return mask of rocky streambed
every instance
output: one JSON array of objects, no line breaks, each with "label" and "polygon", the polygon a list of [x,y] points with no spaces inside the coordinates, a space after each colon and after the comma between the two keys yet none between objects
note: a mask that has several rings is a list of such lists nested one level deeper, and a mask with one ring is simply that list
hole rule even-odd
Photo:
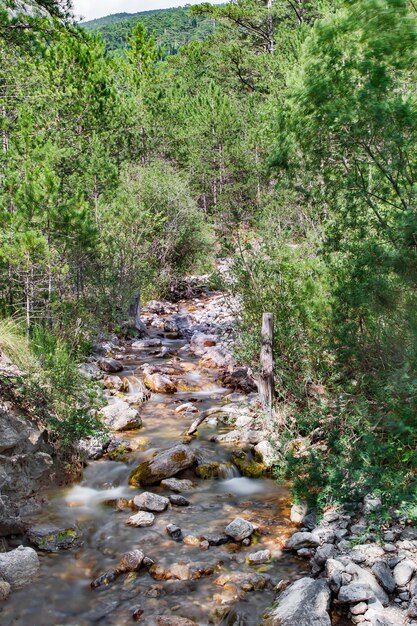
[{"label": "rocky streambed", "polygon": [[[205,293],[176,303],[152,302],[142,316],[148,328],[148,336],[120,342],[115,339],[97,346],[97,353],[81,370],[103,388],[108,404],[101,412],[101,419],[110,431],[106,441],[91,439],[79,443],[87,463],[81,482],[65,490],[47,489],[43,494],[48,504],[24,520],[29,529],[26,535],[8,539],[7,552],[0,554],[3,602],[0,609],[0,622],[5,625],[40,626],[143,623],[148,624],[258,624],[275,599],[277,586],[299,578],[305,564],[281,548],[290,531],[288,490],[264,475],[274,454],[265,431],[251,373],[236,364],[230,352],[234,319],[221,293]],[[192,424],[204,417],[189,435]]]},{"label": "rocky streambed", "polygon": [[275,457],[274,424],[264,419],[251,372],[235,363],[232,353],[235,303],[227,302],[222,294],[204,291],[175,303],[151,301],[143,315],[148,336],[120,342],[115,338],[97,346],[97,353],[80,369],[103,389],[108,403],[101,411],[101,419],[109,430],[105,440],[93,439],[81,441],[79,447],[87,462],[82,481],[66,490],[46,489],[43,495],[47,504],[23,519],[26,535],[10,537],[0,560],[0,623],[9,626],[54,626],[123,625],[135,622],[152,625],[183,626],[215,624],[249,626],[323,626],[353,624],[368,626],[396,626],[417,624],[417,530],[406,525],[406,520],[394,518],[380,538],[367,533],[367,520],[382,504],[372,495],[349,512],[329,510],[319,519],[302,504],[289,507],[289,491],[268,476]]}]

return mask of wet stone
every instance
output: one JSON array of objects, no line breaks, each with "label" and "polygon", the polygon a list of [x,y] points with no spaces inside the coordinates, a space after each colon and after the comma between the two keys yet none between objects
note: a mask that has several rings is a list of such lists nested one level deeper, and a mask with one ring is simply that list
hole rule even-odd
[{"label": "wet stone", "polygon": [[251,565],[259,565],[265,563],[267,563],[271,558],[271,554],[270,550],[266,549],[248,555],[248,563]]},{"label": "wet stone", "polygon": [[182,496],[177,494],[174,494],[169,496],[169,501],[170,501],[172,505],[177,506],[185,507],[190,505],[190,503],[186,498]]},{"label": "wet stone", "polygon": [[150,492],[143,492],[142,494],[135,496],[133,501],[135,506],[136,507],[141,510],[152,512],[162,512],[168,507],[169,503],[169,499],[163,496],[158,495]]},{"label": "wet stone", "polygon": [[214,546],[219,546],[227,543],[230,541],[230,537],[228,535],[220,533],[211,533],[207,534],[201,535],[201,539],[207,541],[209,545]]},{"label": "wet stone", "polygon": [[126,524],[130,526],[141,527],[145,527],[153,525],[155,517],[152,513],[148,512],[140,511],[140,512],[132,516],[127,520]]},{"label": "wet stone", "polygon": [[166,528],[166,530],[168,534],[173,540],[178,542],[182,541],[183,537],[182,532],[180,528],[174,524],[168,524]]},{"label": "wet stone", "polygon": [[35,546],[40,550],[48,552],[57,552],[63,550],[67,550],[77,545],[79,539],[77,530],[73,527],[63,528],[37,527],[32,527],[27,532],[27,537],[31,544]]},{"label": "wet stone", "polygon": [[229,524],[225,529],[225,533],[232,538],[237,541],[242,541],[248,538],[253,533],[254,529],[253,525],[245,519],[238,517]]}]

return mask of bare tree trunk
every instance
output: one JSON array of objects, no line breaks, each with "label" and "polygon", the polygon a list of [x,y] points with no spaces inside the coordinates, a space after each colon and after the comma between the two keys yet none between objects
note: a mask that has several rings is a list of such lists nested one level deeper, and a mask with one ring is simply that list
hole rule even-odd
[{"label": "bare tree trunk", "polygon": [[133,303],[130,308],[129,314],[133,318],[134,322],[134,327],[140,334],[142,336],[146,335],[147,331],[145,325],[142,321],[140,317],[140,289],[138,289]]},{"label": "bare tree trunk", "polygon": [[274,384],[273,361],[273,313],[264,313],[262,323],[262,345],[260,355],[260,361],[261,369],[258,381],[258,389],[261,401],[265,409],[272,415],[272,406],[274,398]]}]

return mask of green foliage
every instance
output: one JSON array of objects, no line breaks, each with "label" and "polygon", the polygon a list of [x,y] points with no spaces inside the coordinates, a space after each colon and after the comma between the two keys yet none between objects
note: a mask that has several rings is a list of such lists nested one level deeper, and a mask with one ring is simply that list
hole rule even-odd
[{"label": "green foliage", "polygon": [[85,29],[98,33],[102,36],[108,50],[120,50],[126,47],[131,32],[136,28],[138,23],[142,23],[155,39],[157,46],[163,49],[168,54],[175,54],[182,47],[193,41],[205,40],[214,30],[214,22],[207,17],[199,17],[190,15],[188,9],[180,7],[170,9],[147,11],[134,14],[121,13],[81,23]]},{"label": "green foliage", "polygon": [[105,434],[100,420],[96,416],[96,409],[100,407],[101,400],[96,388],[82,377],[77,368],[77,362],[69,345],[61,338],[51,334],[38,325],[34,330],[31,342],[31,346],[39,364],[37,375],[30,384],[35,385],[39,381],[47,403],[48,426],[63,447],[67,447],[81,438],[93,435],[99,437]]}]

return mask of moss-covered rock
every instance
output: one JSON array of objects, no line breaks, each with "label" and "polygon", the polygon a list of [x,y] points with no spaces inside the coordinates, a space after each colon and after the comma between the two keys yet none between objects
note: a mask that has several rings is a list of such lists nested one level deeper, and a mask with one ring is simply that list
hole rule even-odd
[{"label": "moss-covered rock", "polygon": [[153,484],[159,482],[165,478],[169,478],[186,469],[192,466],[196,463],[196,457],[194,451],[190,446],[180,444],[169,449],[159,452],[149,461],[141,463],[131,474],[129,478],[129,484],[136,486],[144,486]]},{"label": "moss-covered rock", "polygon": [[259,478],[263,476],[266,470],[265,466],[261,463],[258,462],[248,455],[242,451],[238,451],[232,454],[232,461],[237,468],[243,476],[251,478]]},{"label": "moss-covered rock", "polygon": [[32,527],[27,532],[27,537],[30,542],[40,550],[48,552],[56,552],[69,549],[73,547],[79,543],[79,535],[77,529],[74,527],[62,528],[38,527]]},{"label": "moss-covered rock", "polygon": [[206,480],[219,477],[220,463],[218,462],[207,463],[198,465],[195,470],[195,474],[200,478]]}]

